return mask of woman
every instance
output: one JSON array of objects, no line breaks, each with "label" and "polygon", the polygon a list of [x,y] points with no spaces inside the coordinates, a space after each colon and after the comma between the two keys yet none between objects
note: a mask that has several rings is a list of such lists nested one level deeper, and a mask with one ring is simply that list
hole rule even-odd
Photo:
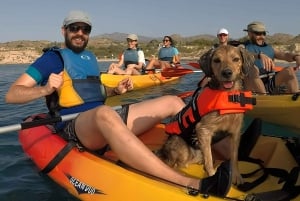
[{"label": "woman", "polygon": [[158,59],[152,58],[146,67],[147,70],[153,68],[153,66],[158,67],[162,69],[174,67],[178,64],[180,63],[179,52],[178,50],[174,45],[173,39],[169,36],[164,36],[162,49],[161,47],[159,50],[158,55]]},{"label": "woman", "polygon": [[[120,74],[133,75],[137,75],[141,74],[141,69],[142,71],[143,66],[145,66],[145,61],[144,52],[139,48],[138,47],[138,39],[137,35],[133,34],[129,34],[127,37],[128,47],[123,53],[121,56],[120,61],[117,63],[113,63],[109,66],[108,73],[111,74]],[[124,65],[124,69],[120,68]]]}]

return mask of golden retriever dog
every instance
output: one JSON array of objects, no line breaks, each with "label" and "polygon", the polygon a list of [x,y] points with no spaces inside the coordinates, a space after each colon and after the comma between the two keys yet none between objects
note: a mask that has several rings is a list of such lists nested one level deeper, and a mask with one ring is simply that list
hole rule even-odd
[{"label": "golden retriever dog", "polygon": [[[213,137],[215,138],[229,136],[230,140],[230,149],[223,152],[230,152],[231,165],[232,169],[232,182],[235,184],[241,184],[243,181],[238,169],[238,150],[240,138],[240,134],[245,110],[242,112],[221,113],[220,110],[214,110],[200,116],[199,120],[195,120],[196,122],[192,123],[192,129],[187,129],[189,132],[180,133],[180,135],[174,135],[174,133],[166,131],[171,134],[161,149],[156,152],[159,157],[166,163],[172,167],[185,167],[192,163],[202,163],[208,175],[211,176],[215,174],[216,170],[212,154],[211,146]],[[244,49],[228,45],[216,48],[209,51],[202,56],[199,61],[200,65],[206,76],[211,78],[207,86],[197,94],[201,95],[207,87],[213,91],[225,91],[227,95],[231,92],[238,92],[238,94],[243,94],[242,87],[242,82],[248,71],[254,64],[254,57]],[[193,118],[187,118],[187,112],[192,105],[196,105],[200,107],[197,111],[201,112],[201,108],[206,102],[211,103],[204,98],[198,105],[194,101],[195,95],[190,103],[181,111],[176,116],[178,123],[178,115],[181,114],[183,124]],[[249,109],[255,104],[255,98],[249,97],[236,96],[237,99],[243,99],[243,97],[249,101],[245,104],[251,105]],[[242,105],[242,101],[236,99],[238,105]],[[175,128],[182,127],[181,125]],[[196,146],[192,147],[191,144]]]}]

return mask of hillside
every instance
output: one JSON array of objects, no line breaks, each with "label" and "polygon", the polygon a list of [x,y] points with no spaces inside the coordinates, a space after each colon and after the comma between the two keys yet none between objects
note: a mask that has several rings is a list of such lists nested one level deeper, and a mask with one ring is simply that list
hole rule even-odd
[{"label": "hillside", "polygon": [[[4,43],[0,43],[0,64],[12,64],[31,63],[42,54],[42,49],[46,47],[57,46],[63,45],[60,43],[48,41],[30,41],[20,40],[18,41],[13,41]],[[125,49],[127,44],[125,40],[127,34],[117,32],[110,34],[105,34],[91,37],[89,42],[88,49],[94,52],[99,60],[116,59],[123,49]],[[198,59],[201,54],[217,42],[217,38],[212,35],[200,35],[188,37],[183,37],[177,34],[173,34],[172,36],[176,43],[175,45],[179,50],[182,58],[193,60]],[[289,34],[278,33],[267,37],[268,42],[285,51],[300,51],[299,45],[300,43],[300,35],[296,36],[289,35]],[[152,55],[156,55],[158,46],[162,39],[163,38],[154,38],[143,36],[139,36],[139,46],[144,50],[146,58],[152,57]],[[245,40],[245,38],[235,39],[236,40]]]}]

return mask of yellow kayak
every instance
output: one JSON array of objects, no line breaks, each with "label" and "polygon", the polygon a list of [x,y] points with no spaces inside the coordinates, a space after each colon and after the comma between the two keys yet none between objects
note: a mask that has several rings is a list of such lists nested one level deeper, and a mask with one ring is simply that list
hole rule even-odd
[{"label": "yellow kayak", "polygon": [[[225,198],[216,197],[212,196],[206,197],[200,194],[195,196],[188,195],[185,187],[176,185],[145,174],[135,170],[121,163],[117,163],[118,159],[116,155],[111,151],[106,152],[105,155],[100,156],[86,151],[80,151],[75,147],[65,141],[57,135],[52,133],[50,129],[46,126],[38,126],[32,128],[21,130],[19,134],[19,139],[24,151],[42,172],[47,175],[71,194],[82,200],[113,201],[185,201],[223,201]],[[294,158],[288,150],[281,138],[260,136],[251,154],[252,157],[259,158],[265,162],[264,167],[280,168],[290,172],[297,164]],[[234,186],[232,186],[227,196],[226,200],[231,200],[250,201],[249,194],[281,189],[284,182],[278,185],[278,177],[269,176],[266,180],[251,191],[245,192],[239,190]],[[159,124],[139,137],[151,150],[156,150],[163,144],[167,137],[165,133],[163,124]],[[195,164],[180,170],[192,176],[202,178],[206,176],[202,166]],[[240,162],[240,168],[242,173],[247,173],[256,169],[258,165],[245,162]],[[293,200],[300,200],[299,196]]]},{"label": "yellow kayak", "polygon": [[131,77],[132,81],[133,79],[134,90],[145,88],[153,86],[159,85],[170,82],[176,80],[178,80],[179,77],[164,77],[160,74],[162,73],[147,74],[143,75],[117,75],[102,73],[101,76],[101,80],[104,85],[110,87],[114,87],[123,79],[127,77]]},{"label": "yellow kayak", "polygon": [[256,95],[256,104],[253,110],[247,111],[246,114],[252,117],[258,117],[267,122],[283,126],[292,128],[292,129],[300,131],[300,97],[296,94],[291,94],[289,95]]}]

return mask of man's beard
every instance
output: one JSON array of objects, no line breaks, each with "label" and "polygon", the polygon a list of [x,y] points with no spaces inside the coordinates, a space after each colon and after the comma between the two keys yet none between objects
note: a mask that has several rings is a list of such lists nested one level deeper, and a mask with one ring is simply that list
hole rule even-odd
[{"label": "man's beard", "polygon": [[65,43],[66,47],[77,53],[79,53],[83,51],[84,51],[84,50],[86,47],[88,43],[88,40],[84,41],[84,44],[83,45],[79,47],[80,46],[74,46],[71,41],[71,39],[66,36],[65,37]]}]

